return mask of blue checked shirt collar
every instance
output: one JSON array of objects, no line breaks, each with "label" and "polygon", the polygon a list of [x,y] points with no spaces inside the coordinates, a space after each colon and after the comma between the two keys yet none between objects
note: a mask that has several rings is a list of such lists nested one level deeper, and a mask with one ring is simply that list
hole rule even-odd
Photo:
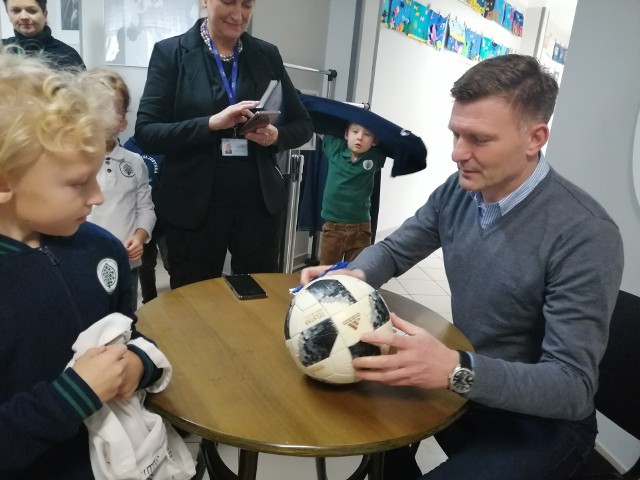
[{"label": "blue checked shirt collar", "polygon": [[549,171],[550,167],[541,152],[539,161],[536,168],[530,177],[519,187],[514,191],[502,199],[497,202],[488,204],[484,202],[481,192],[468,192],[477,203],[481,227],[485,229],[491,226],[502,216],[506,214],[529,195],[533,190],[545,177]]}]

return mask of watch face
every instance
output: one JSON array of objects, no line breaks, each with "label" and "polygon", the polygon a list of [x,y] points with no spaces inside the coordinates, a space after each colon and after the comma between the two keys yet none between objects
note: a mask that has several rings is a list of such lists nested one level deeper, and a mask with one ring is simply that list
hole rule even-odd
[{"label": "watch face", "polygon": [[456,392],[461,394],[468,393],[471,389],[474,379],[474,374],[471,370],[464,368],[458,368],[453,374],[451,380],[451,386],[452,390]]}]

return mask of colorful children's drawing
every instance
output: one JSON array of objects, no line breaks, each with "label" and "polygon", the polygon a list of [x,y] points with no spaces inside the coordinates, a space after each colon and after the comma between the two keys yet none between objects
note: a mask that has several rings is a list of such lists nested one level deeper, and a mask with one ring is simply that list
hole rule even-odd
[{"label": "colorful children's drawing", "polygon": [[485,0],[485,10],[484,17],[487,18],[491,19],[491,16],[494,9],[495,0]]},{"label": "colorful children's drawing", "polygon": [[561,48],[560,44],[556,43],[555,43],[552,56],[552,60],[558,62],[559,60],[560,48]]},{"label": "colorful children's drawing", "polygon": [[514,10],[512,29],[511,30],[513,34],[517,36],[522,37],[523,33],[524,17],[524,13]]},{"label": "colorful children's drawing", "polygon": [[410,4],[414,3],[410,0],[391,0],[390,7],[389,24],[389,28],[406,33],[409,23],[412,9]]},{"label": "colorful children's drawing", "polygon": [[381,10],[381,14],[380,23],[386,24],[388,26],[389,21],[390,5],[391,0],[382,0]]},{"label": "colorful children's drawing", "polygon": [[485,8],[486,0],[470,0],[469,2],[469,6],[474,10],[479,13],[479,14],[484,16],[485,12]]},{"label": "colorful children's drawing", "polygon": [[412,14],[411,14],[408,28],[406,32],[408,36],[409,36],[423,42],[427,41],[430,19],[430,9],[427,7],[417,2],[413,2],[412,7]]},{"label": "colorful children's drawing", "polygon": [[465,44],[465,27],[463,23],[458,21],[450,18],[448,24],[448,30],[447,39],[445,43],[445,48],[456,53],[462,53],[463,48]]},{"label": "colorful children's drawing", "polygon": [[514,14],[515,10],[511,4],[507,3],[506,3],[504,16],[502,24],[503,27],[508,30],[511,31],[514,18]]},{"label": "colorful children's drawing", "polygon": [[502,52],[503,47],[499,44],[495,42],[492,42],[492,57],[496,57],[502,55],[501,50]]},{"label": "colorful children's drawing", "polygon": [[491,19],[492,20],[500,25],[502,25],[503,20],[505,11],[506,4],[506,0],[495,0],[494,7],[492,12]]},{"label": "colorful children's drawing", "polygon": [[465,29],[465,41],[466,57],[471,60],[478,61],[480,60],[480,51],[481,47],[482,35],[479,34],[469,29]]},{"label": "colorful children's drawing", "polygon": [[492,46],[492,42],[491,38],[482,36],[480,43],[480,50],[479,54],[481,60],[485,60],[491,58],[493,53]]},{"label": "colorful children's drawing", "polygon": [[428,29],[427,43],[438,50],[442,49],[444,43],[447,23],[447,18],[432,10],[431,9],[430,21]]},{"label": "colorful children's drawing", "polygon": [[558,55],[558,63],[564,65],[566,61],[566,57],[567,55],[568,49],[564,47],[560,47]]}]

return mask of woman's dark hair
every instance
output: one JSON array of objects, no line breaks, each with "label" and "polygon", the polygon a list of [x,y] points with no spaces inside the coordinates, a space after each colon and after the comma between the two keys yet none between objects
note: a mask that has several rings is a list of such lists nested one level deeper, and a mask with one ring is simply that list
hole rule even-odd
[{"label": "woman's dark hair", "polygon": [[[47,7],[47,0],[35,0],[38,5],[39,5],[43,12],[46,11]],[[7,1],[8,0],[3,0],[6,7]]]},{"label": "woman's dark hair", "polygon": [[509,54],[482,61],[471,68],[454,83],[451,94],[456,101],[462,103],[471,102],[491,96],[501,97],[511,103],[513,111],[528,120],[548,123],[553,113],[559,88],[557,83],[553,76],[541,66],[535,58],[530,56],[514,54]]}]

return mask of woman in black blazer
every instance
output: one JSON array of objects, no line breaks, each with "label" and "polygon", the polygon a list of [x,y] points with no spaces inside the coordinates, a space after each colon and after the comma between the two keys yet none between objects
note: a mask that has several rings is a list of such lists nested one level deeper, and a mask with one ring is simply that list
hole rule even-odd
[{"label": "woman in black blazer", "polygon": [[[203,0],[208,14],[184,34],[157,43],[151,56],[146,83],[138,112],[135,135],[140,146],[147,152],[166,155],[156,210],[165,230],[172,288],[221,275],[227,250],[232,254],[231,267],[234,273],[274,272],[277,268],[287,200],[287,189],[275,157],[275,153],[301,146],[312,137],[312,122],[286,72],[278,48],[245,32],[252,15],[254,0]],[[271,80],[280,80],[283,94],[280,118],[275,123],[243,136],[238,133],[243,123],[248,119]],[[228,154],[227,143],[232,143],[233,156]]]}]

